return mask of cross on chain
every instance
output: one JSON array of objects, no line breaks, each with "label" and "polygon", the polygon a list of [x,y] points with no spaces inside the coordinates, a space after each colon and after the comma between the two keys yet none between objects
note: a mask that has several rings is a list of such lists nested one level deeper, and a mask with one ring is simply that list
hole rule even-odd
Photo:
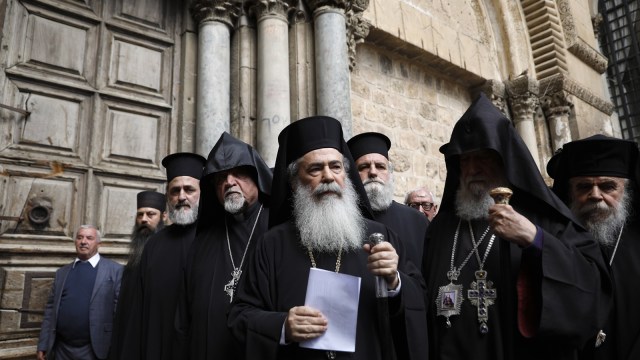
[{"label": "cross on chain", "polygon": [[492,288],[493,284],[491,281],[487,281],[487,272],[483,270],[479,270],[475,272],[476,281],[471,283],[471,288],[468,292],[468,298],[472,304],[477,307],[477,312],[478,320],[480,323],[480,332],[485,335],[488,331],[488,327],[486,323],[488,319],[488,306],[493,305],[497,297],[497,290]]}]

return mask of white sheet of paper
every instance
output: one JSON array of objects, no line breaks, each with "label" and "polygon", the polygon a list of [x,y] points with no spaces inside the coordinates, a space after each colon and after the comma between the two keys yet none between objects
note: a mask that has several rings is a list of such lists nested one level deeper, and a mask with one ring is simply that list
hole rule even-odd
[{"label": "white sheet of paper", "polygon": [[311,268],[308,281],[305,305],[320,311],[328,319],[328,329],[321,337],[299,343],[300,347],[323,350],[328,350],[348,352],[355,352],[356,329],[361,278],[353,276],[315,268]]}]

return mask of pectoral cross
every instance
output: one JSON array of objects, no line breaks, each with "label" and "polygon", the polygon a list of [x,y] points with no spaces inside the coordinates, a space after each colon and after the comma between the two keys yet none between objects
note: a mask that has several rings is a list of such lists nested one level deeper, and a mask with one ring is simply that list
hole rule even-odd
[{"label": "pectoral cross", "polygon": [[232,279],[224,286],[224,290],[226,294],[230,297],[230,303],[232,302],[234,294],[242,272],[243,271],[238,268],[237,268],[232,271],[231,276],[232,274]]},{"label": "pectoral cross", "polygon": [[479,329],[482,334],[486,334],[488,331],[487,320],[488,322],[488,306],[493,305],[497,297],[497,290],[492,288],[493,284],[492,282],[487,280],[487,272],[483,270],[479,270],[475,272],[476,281],[472,282],[468,291],[468,298],[472,304],[477,307],[477,314],[480,325]]}]

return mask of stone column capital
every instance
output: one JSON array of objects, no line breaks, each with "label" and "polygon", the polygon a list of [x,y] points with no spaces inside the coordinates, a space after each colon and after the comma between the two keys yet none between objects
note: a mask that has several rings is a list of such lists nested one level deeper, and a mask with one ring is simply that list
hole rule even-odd
[{"label": "stone column capital", "polygon": [[344,9],[346,10],[350,6],[352,1],[348,0],[307,0],[307,4],[312,11],[314,11],[322,7],[328,7]]},{"label": "stone column capital", "polygon": [[512,80],[505,81],[505,90],[508,95],[509,103],[511,108],[514,124],[524,120],[533,120],[533,116],[539,103],[538,97],[539,89],[539,84],[537,80],[528,76],[526,73]]},{"label": "stone column capital", "polygon": [[200,24],[207,21],[215,21],[220,22],[232,27],[240,12],[240,2],[236,0],[194,0],[190,7],[191,13],[194,19]]},{"label": "stone column capital", "polygon": [[484,93],[495,106],[508,118],[510,118],[508,108],[506,102],[506,95],[505,84],[501,81],[496,80],[492,79],[488,79],[483,84],[476,88],[472,89],[472,93],[474,98],[479,96],[480,92]]},{"label": "stone column capital", "polygon": [[281,18],[288,22],[288,16],[291,11],[296,11],[298,1],[294,0],[254,0],[247,4],[251,12],[255,15],[258,20],[266,16],[271,16]]},{"label": "stone column capital", "polygon": [[574,101],[573,96],[564,91],[559,91],[554,93],[544,95],[540,100],[540,104],[543,111],[546,117],[563,116],[568,116],[570,113],[574,105]]}]

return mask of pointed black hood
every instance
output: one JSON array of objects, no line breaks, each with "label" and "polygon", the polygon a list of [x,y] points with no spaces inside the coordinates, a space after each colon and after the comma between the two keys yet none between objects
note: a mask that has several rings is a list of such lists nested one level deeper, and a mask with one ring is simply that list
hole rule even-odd
[{"label": "pointed black hood", "polygon": [[270,201],[272,174],[269,168],[257,152],[253,147],[235,138],[226,132],[224,132],[214,146],[210,152],[205,165],[201,182],[201,190],[199,210],[199,219],[207,219],[204,221],[199,221],[199,225],[205,226],[224,214],[224,209],[217,199],[214,178],[215,174],[224,171],[234,168],[244,166],[250,167],[255,171],[252,175],[254,181],[259,191],[259,202],[268,207]]},{"label": "pointed black hood", "polygon": [[449,142],[440,148],[440,152],[444,154],[447,168],[447,175],[443,197],[440,209],[454,212],[456,192],[459,186],[460,173],[459,156],[464,153],[476,150],[487,149],[495,151],[502,160],[506,177],[514,193],[514,198],[518,196],[519,191],[529,194],[533,198],[537,200],[552,212],[569,219],[574,219],[569,209],[553,193],[546,185],[534,160],[525,144],[511,123],[491,102],[485,95],[481,94],[472,104],[455,125]]}]

